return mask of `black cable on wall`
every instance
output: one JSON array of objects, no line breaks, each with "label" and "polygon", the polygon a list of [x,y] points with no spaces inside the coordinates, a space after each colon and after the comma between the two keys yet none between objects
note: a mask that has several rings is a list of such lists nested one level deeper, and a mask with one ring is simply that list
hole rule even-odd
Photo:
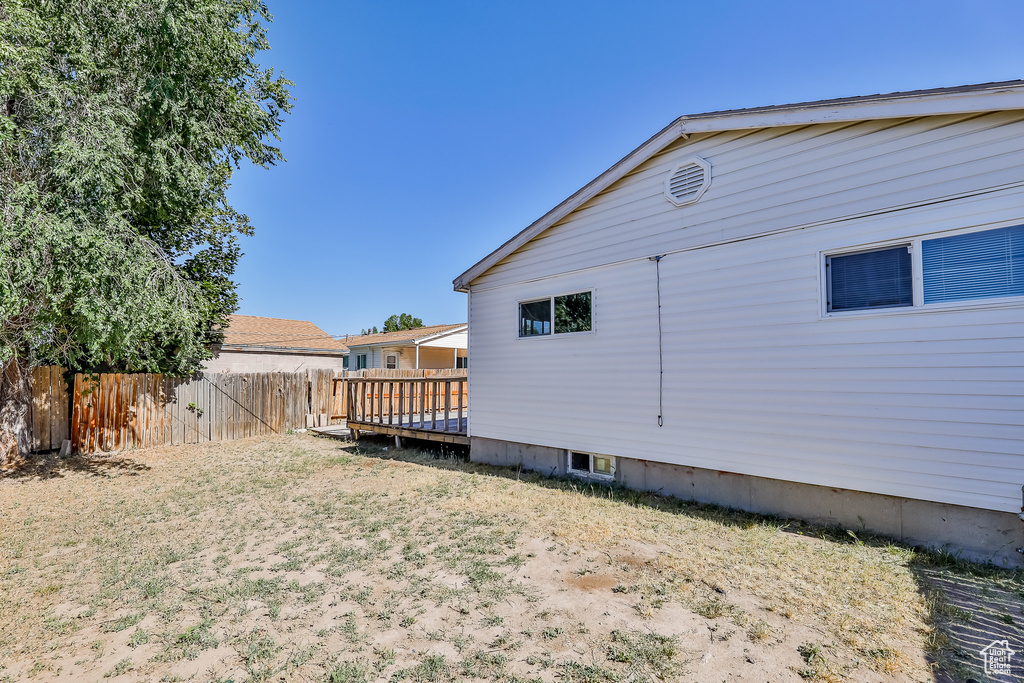
[{"label": "black cable on wall", "polygon": [[663,360],[662,321],[660,291],[660,261],[665,255],[658,255],[649,258],[656,264],[657,297],[658,317],[659,368],[659,407],[657,419],[659,428],[663,426]]}]

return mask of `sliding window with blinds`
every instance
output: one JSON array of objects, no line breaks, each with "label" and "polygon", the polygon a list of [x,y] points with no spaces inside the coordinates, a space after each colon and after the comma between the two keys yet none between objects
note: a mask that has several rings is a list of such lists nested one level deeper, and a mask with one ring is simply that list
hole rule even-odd
[{"label": "sliding window with blinds", "polygon": [[1024,225],[956,235],[922,241],[922,264],[924,304],[1016,296],[1024,296]]},{"label": "sliding window with blinds", "polygon": [[846,311],[908,306],[913,306],[912,261],[909,249],[905,244],[898,247],[832,256],[826,258],[828,289],[827,311]]}]

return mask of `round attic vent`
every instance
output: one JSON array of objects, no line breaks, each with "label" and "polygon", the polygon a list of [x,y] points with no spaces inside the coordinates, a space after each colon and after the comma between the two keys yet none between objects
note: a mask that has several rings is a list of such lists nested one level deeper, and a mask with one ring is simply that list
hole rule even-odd
[{"label": "round attic vent", "polygon": [[711,177],[711,168],[710,163],[698,156],[694,156],[675,166],[669,174],[665,182],[665,197],[678,207],[695,202],[701,197],[710,185]]}]

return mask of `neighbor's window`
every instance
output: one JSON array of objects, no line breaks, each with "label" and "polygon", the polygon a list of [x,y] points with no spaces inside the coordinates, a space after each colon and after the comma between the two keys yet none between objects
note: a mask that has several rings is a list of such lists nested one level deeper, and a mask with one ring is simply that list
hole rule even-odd
[{"label": "neighbor's window", "polygon": [[969,233],[922,241],[922,260],[924,304],[998,297],[1024,296],[1024,225]]},{"label": "neighbor's window", "polygon": [[367,369],[367,354],[358,354],[357,357],[357,365],[356,370]]},{"label": "neighbor's window", "polygon": [[385,365],[386,369],[398,369],[398,356],[395,354],[387,354],[385,361]]},{"label": "neighbor's window", "polygon": [[908,244],[896,247],[830,256],[826,257],[827,311],[845,311],[908,306],[913,306],[912,260]]},{"label": "neighbor's window", "polygon": [[349,367],[349,356],[345,355],[347,356],[343,356],[342,362],[343,364],[343,369],[348,369]]},{"label": "neighbor's window", "polygon": [[592,331],[592,292],[582,292],[555,296],[527,302],[520,302],[520,326],[519,337],[526,337]]},{"label": "neighbor's window", "polygon": [[615,467],[614,458],[610,456],[597,455],[586,453],[569,451],[568,468],[570,473],[585,476],[613,477]]},{"label": "neighbor's window", "polygon": [[456,368],[467,369],[468,367],[468,357],[460,356],[456,358]]}]

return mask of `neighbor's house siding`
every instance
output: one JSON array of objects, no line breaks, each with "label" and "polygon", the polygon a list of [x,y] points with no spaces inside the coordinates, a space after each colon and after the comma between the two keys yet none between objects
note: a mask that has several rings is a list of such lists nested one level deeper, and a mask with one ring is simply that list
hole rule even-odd
[{"label": "neighbor's house siding", "polygon": [[[416,369],[416,351],[415,347],[373,347],[365,350],[357,349],[353,350],[350,357],[351,369],[355,369],[355,356],[364,352],[367,356],[367,368],[383,368],[386,355],[394,353],[399,354],[399,369]],[[460,349],[420,346],[419,369],[446,369],[455,367],[454,357],[457,351],[459,357],[464,357],[468,354],[466,349]]]},{"label": "neighbor's house siding", "polygon": [[343,370],[343,355],[316,355],[309,353],[278,353],[265,351],[255,352],[221,350],[217,356],[205,362],[204,366],[205,372],[295,372],[311,369],[332,369],[338,371]]},{"label": "neighbor's house siding", "polygon": [[[975,226],[1000,227],[1024,222],[1024,190],[1017,188],[935,204],[927,202],[1019,182],[1024,164],[1024,116],[1014,112],[694,135],[652,159],[471,283],[469,307],[472,349],[470,434],[478,437],[586,451],[1008,512],[1019,512],[1024,474],[1024,308],[1019,299],[976,303],[943,310],[887,310],[834,318],[822,315],[822,253]],[[517,300],[593,288],[593,334],[517,340]],[[677,209],[662,196],[665,172],[694,152],[712,162],[712,186],[697,204]],[[664,351],[664,427],[658,427],[658,335],[655,265],[645,257],[681,249],[660,261]],[[927,205],[888,213],[884,210],[917,203]],[[631,349],[623,363],[608,363]]]}]

